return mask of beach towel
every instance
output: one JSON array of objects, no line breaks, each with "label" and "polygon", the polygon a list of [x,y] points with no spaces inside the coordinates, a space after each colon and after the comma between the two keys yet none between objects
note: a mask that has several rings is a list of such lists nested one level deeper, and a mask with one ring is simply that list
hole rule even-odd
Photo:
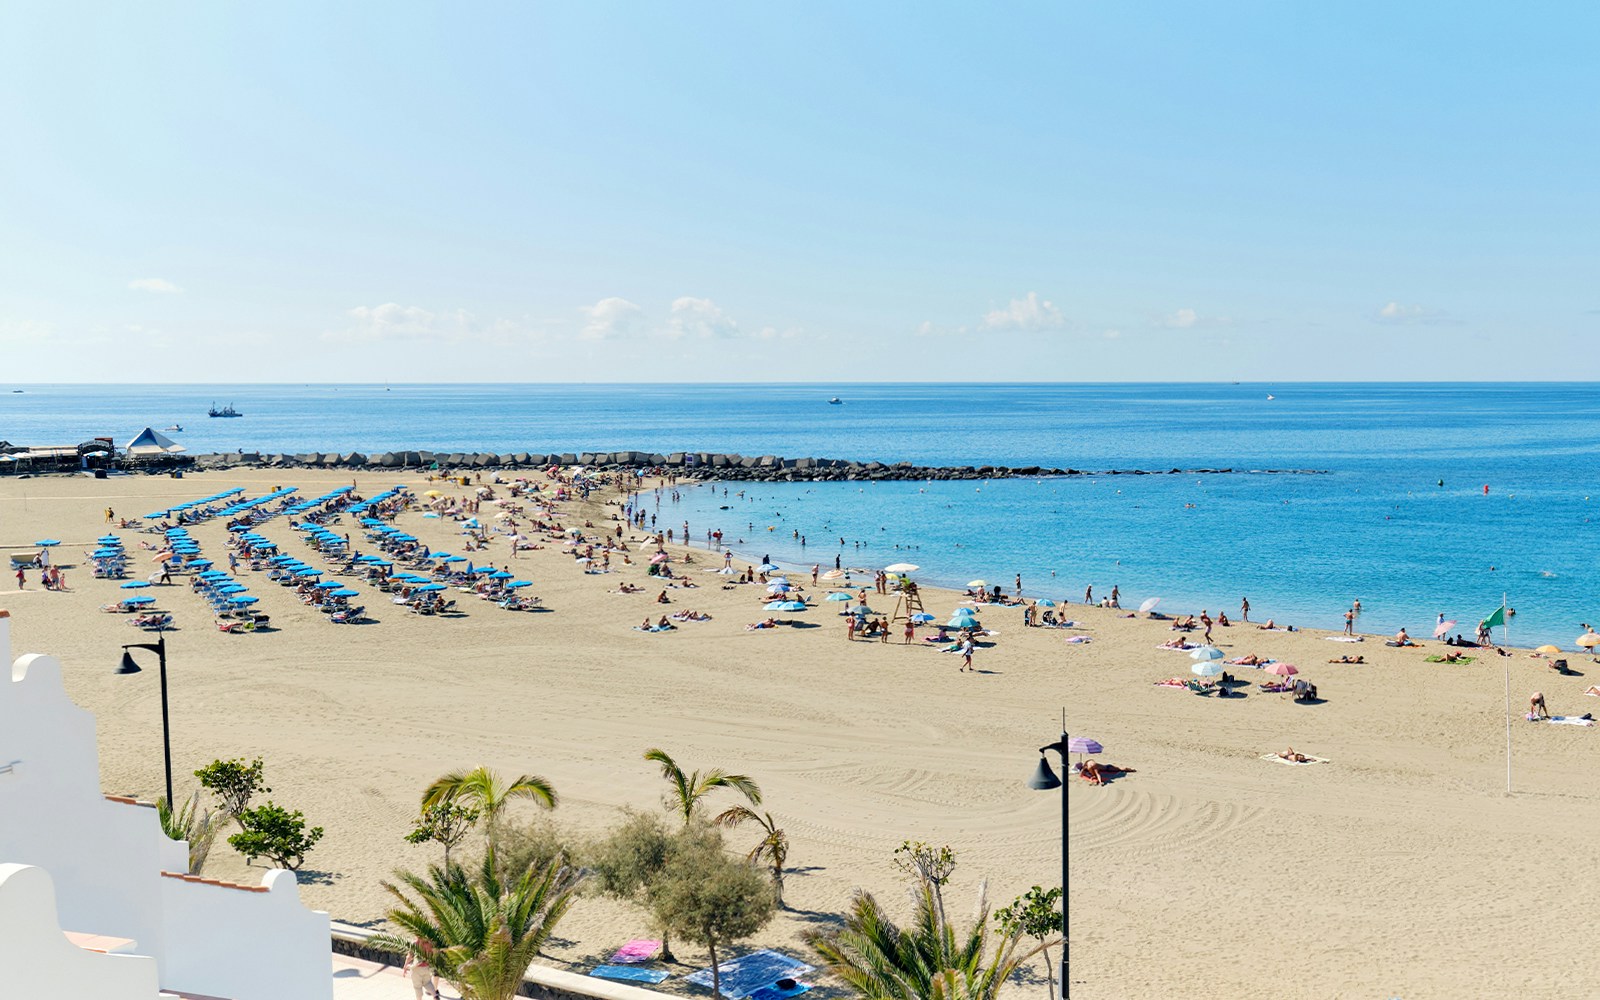
[{"label": "beach towel", "polygon": [[1448,661],[1444,656],[1430,656],[1425,659],[1425,662],[1436,663],[1445,663],[1450,662],[1464,664],[1473,662],[1474,658],[1469,656],[1458,657],[1455,661]]},{"label": "beach towel", "polygon": [[1092,642],[1092,638],[1084,635],[1077,635],[1079,636],[1067,637],[1064,641],[1069,644],[1082,644]]},{"label": "beach towel", "polygon": [[1287,628],[1258,628],[1259,631],[1270,632],[1288,632],[1294,630]]},{"label": "beach towel", "polygon": [[1172,678],[1166,680],[1154,682],[1154,686],[1159,686],[1175,688],[1181,688],[1185,687],[1185,683],[1182,679]]},{"label": "beach towel", "polygon": [[1329,641],[1349,643],[1356,643],[1363,642],[1364,638],[1360,636],[1333,635],[1331,636],[1324,636],[1325,641]]},{"label": "beach towel", "polygon": [[1534,721],[1542,721],[1554,724],[1560,724],[1591,727],[1596,724],[1593,719],[1585,717],[1557,716],[1552,716],[1543,720],[1531,720]]},{"label": "beach towel", "polygon": [[648,969],[625,965],[601,965],[590,971],[588,975],[595,977],[657,984],[668,978],[670,974],[663,970]]},{"label": "beach towel", "polygon": [[1191,651],[1199,646],[1191,645],[1173,646],[1159,645],[1155,649],[1167,651]]},{"label": "beach towel", "polygon": [[[773,950],[762,950],[719,964],[721,992],[724,996],[738,1000],[764,987],[770,986],[782,978],[792,978],[801,973],[813,971],[813,966]],[[708,967],[685,977],[687,982],[709,988],[712,982],[712,970]]]},{"label": "beach towel", "polygon": [[781,988],[775,983],[770,986],[764,987],[751,994],[749,1000],[785,1000],[799,995],[809,991],[813,988],[811,984],[796,982],[790,988]]},{"label": "beach towel", "polygon": [[623,944],[607,961],[612,964],[631,964],[644,962],[653,959],[661,950],[662,942],[658,940],[642,939],[634,939]]},{"label": "beach towel", "polygon": [[1244,657],[1240,657],[1224,661],[1229,665],[1251,667],[1251,668],[1260,669],[1277,662],[1275,659],[1269,658],[1261,660],[1254,664],[1244,662]]},{"label": "beach towel", "polygon": [[1287,759],[1275,753],[1261,755],[1262,760],[1272,761],[1292,766],[1303,766],[1313,764],[1327,763],[1331,761],[1327,759],[1305,755],[1307,759],[1304,761],[1296,761]]}]

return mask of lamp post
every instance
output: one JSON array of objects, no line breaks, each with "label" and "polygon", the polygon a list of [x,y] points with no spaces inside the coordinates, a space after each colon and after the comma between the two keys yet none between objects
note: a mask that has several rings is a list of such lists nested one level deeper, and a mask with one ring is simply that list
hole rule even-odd
[{"label": "lamp post", "polygon": [[166,798],[169,808],[176,808],[173,796],[172,772],[165,646],[164,635],[159,635],[157,643],[124,644],[122,658],[116,673],[120,675],[136,674],[142,671],[130,652],[134,648],[153,651],[158,654],[161,698],[163,746],[164,755]]},{"label": "lamp post", "polygon": [[[1064,777],[1070,775],[1068,760],[1068,735],[1065,728],[1065,717],[1063,712],[1063,730],[1059,741],[1041,748],[1037,769],[1028,782],[1028,787],[1035,790],[1061,789],[1062,828],[1062,915],[1061,928],[1063,937],[1060,967],[1061,1000],[1067,1000],[1070,994],[1068,925],[1069,883],[1068,795]],[[1059,778],[1051,768],[1045,754],[1054,749],[1060,757],[1063,778]]]}]

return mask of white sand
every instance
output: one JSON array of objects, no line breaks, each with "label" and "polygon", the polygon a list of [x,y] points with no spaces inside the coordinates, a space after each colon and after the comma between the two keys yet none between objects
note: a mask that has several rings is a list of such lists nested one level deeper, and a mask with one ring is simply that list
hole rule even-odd
[{"label": "white sand", "polygon": [[[1106,787],[1071,786],[1075,990],[1084,997],[1568,996],[1592,993],[1596,803],[1591,774],[1600,731],[1521,722],[1528,692],[1542,689],[1554,713],[1580,714],[1600,667],[1568,657],[1587,677],[1556,678],[1539,659],[1480,657],[1471,665],[1424,664],[1422,651],[1320,642],[1321,633],[1261,633],[1248,626],[1216,631],[1229,656],[1252,651],[1297,663],[1327,701],[1313,706],[1258,692],[1222,702],[1151,684],[1189,669],[1189,657],[1151,648],[1171,635],[1166,625],[1075,607],[1096,641],[1072,647],[1059,631],[1022,629],[1018,610],[989,612],[1000,645],[979,652],[980,675],[957,674],[958,659],[920,648],[847,641],[831,604],[795,617],[823,627],[746,633],[760,616],[757,587],[724,592],[707,565],[667,611],[695,607],[716,617],[660,636],[632,632],[660,587],[629,597],[606,592],[645,570],[588,577],[554,548],[520,556],[515,567],[554,613],[516,615],[467,598],[462,620],[406,615],[360,584],[378,625],[335,627],[264,580],[252,588],[280,631],[239,637],[217,633],[200,600],[181,587],[154,590],[182,628],[170,635],[174,757],[183,796],[188,772],[218,756],[264,756],[274,798],[328,829],[306,866],[328,874],[304,887],[306,901],[352,923],[382,916],[381,877],[438,855],[403,843],[422,786],[445,770],[482,763],[547,776],[563,796],[555,818],[585,835],[602,831],[623,806],[654,808],[664,785],[641,751],[661,745],[689,767],[722,766],[754,775],[793,843],[786,913],[757,942],[805,953],[797,936],[842,910],[858,885],[900,905],[889,852],[905,838],[952,844],[961,857],[952,895],[960,912],[982,876],[996,902],[1059,879],[1059,794],[1027,790],[1038,746],[1056,739],[1063,702],[1074,730],[1101,740],[1107,760],[1139,771]],[[0,582],[0,605],[12,610],[15,651],[60,655],[71,695],[98,715],[104,788],[151,798],[161,787],[156,673],[116,677],[117,644],[142,638],[119,617],[96,612],[118,589],[77,569],[67,595]],[[59,561],[72,562],[103,528],[103,507],[128,515],[242,484],[254,495],[281,481],[312,497],[350,474],[275,471],[150,478],[0,480],[0,547],[60,537]],[[556,958],[589,964],[647,928],[643,916],[597,897],[573,908]],[[1516,795],[1505,795],[1503,662],[1511,668]],[[457,551],[452,524],[407,513],[399,522],[435,547]],[[255,881],[239,857],[219,842],[207,874]],[[1277,767],[1260,756],[1287,747],[1332,760],[1316,767]],[[280,518],[259,530],[304,556],[297,534]],[[213,559],[222,554],[222,524],[192,530]],[[357,475],[367,494],[416,477]],[[1367,666],[1326,665],[1344,652],[1365,654]],[[930,609],[948,613],[955,597],[929,594]],[[1229,667],[1252,685],[1266,674]]]}]

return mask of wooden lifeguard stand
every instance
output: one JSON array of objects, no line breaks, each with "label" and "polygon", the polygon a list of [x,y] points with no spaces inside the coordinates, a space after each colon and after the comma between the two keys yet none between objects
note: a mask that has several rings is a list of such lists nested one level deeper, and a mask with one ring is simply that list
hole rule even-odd
[{"label": "wooden lifeguard stand", "polygon": [[920,594],[920,590],[915,582],[908,579],[905,583],[896,588],[896,600],[890,620],[892,622],[910,620],[912,615],[925,613]]}]

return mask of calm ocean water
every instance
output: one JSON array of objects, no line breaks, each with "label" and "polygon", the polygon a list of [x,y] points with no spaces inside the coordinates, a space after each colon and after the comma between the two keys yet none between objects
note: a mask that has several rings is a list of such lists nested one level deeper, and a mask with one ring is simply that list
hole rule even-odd
[{"label": "calm ocean water", "polygon": [[[915,561],[929,581],[960,584],[975,576],[1008,586],[1019,571],[1029,593],[1081,601],[1089,583],[1100,597],[1119,584],[1125,606],[1158,595],[1167,611],[1236,610],[1248,594],[1255,617],[1335,629],[1348,602],[1361,598],[1364,630],[1430,632],[1437,612],[1460,620],[1463,633],[1510,595],[1513,641],[1572,643],[1580,621],[1600,620],[1600,568],[1592,557],[1600,518],[1600,396],[1591,385],[857,385],[565,386],[23,386],[25,393],[0,392],[0,439],[29,444],[66,443],[108,433],[123,443],[144,426],[184,425],[174,437],[194,451],[378,451],[401,447],[472,451],[703,450],[951,464],[1051,465],[1100,470],[1216,467],[1318,469],[1322,475],[1120,476],[948,483],[732,485],[729,496],[702,487],[662,503],[661,527],[689,522],[694,537],[718,527],[746,553],[797,565]],[[247,416],[233,421],[205,418],[210,402],[233,404]]]}]

